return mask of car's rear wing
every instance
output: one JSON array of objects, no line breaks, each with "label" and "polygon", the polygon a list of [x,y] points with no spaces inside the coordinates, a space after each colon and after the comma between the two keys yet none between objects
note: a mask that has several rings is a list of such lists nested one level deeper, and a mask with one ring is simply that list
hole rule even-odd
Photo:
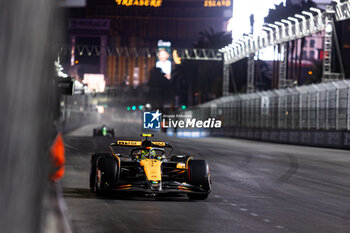
[{"label": "car's rear wing", "polygon": [[[110,146],[117,146],[134,147],[141,147],[142,145],[142,141],[138,141],[124,140],[117,140],[117,141],[113,143],[112,142]],[[173,147],[166,142],[160,141],[151,141],[152,145],[155,147],[166,147],[171,148]]]}]

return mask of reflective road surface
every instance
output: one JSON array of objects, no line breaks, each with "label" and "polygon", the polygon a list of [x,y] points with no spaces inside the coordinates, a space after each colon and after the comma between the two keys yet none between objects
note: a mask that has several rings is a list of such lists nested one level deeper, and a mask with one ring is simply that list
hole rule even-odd
[{"label": "reflective road surface", "polygon": [[[191,201],[185,196],[159,198],[139,196],[110,196],[106,198],[100,198],[90,191],[88,185],[90,156],[92,152],[107,151],[112,138],[92,137],[92,129],[103,124],[82,127],[65,135],[65,142],[67,154],[66,174],[61,183],[73,231],[77,233],[172,233],[185,232],[252,233],[261,232],[265,233],[283,232],[306,233],[321,233],[350,232],[350,151],[267,143],[227,138],[183,138],[167,137],[162,134],[155,134],[157,140],[166,140],[176,148],[175,153],[194,154],[209,161],[212,180],[212,192],[206,201]],[[115,127],[116,137],[126,139],[139,138],[139,124],[123,122],[109,122],[108,126]]]}]

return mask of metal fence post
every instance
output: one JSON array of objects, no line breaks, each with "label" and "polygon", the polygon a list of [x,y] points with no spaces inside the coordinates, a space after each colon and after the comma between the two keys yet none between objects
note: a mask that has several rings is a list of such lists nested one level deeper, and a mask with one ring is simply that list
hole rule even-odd
[{"label": "metal fence post", "polygon": [[229,71],[229,65],[224,63],[223,66],[223,95],[224,97],[229,95],[229,74],[230,76]]},{"label": "metal fence post", "polygon": [[316,91],[317,89],[316,96],[316,128],[318,131],[319,127],[319,110],[320,106],[319,101],[319,93],[320,95],[319,90],[315,85]]},{"label": "metal fence post", "polygon": [[336,88],[336,97],[335,95],[336,100],[335,113],[335,118],[336,130],[339,130],[339,87],[336,82],[332,82]]},{"label": "metal fence post", "polygon": [[326,118],[325,120],[326,122],[325,127],[327,131],[329,128],[329,121],[328,123],[329,119],[329,90],[327,86],[326,87]]},{"label": "metal fence post", "polygon": [[350,130],[350,87],[349,83],[347,83],[348,87],[347,88],[347,130]]}]

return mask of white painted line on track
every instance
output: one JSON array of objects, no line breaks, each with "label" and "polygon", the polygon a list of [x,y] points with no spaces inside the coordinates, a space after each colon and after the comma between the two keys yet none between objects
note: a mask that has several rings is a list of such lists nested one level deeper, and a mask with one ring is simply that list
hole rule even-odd
[{"label": "white painted line on track", "polygon": [[[247,207],[247,204],[241,204],[233,203],[229,203],[231,206],[236,207],[238,208],[240,209],[239,210],[243,212],[247,212],[248,210],[247,208],[239,208],[239,207],[243,206],[241,205],[246,205]],[[274,227],[281,230],[287,230],[287,228],[283,226],[279,225],[275,225]],[[262,218],[258,218],[260,219],[267,223],[271,223],[273,222],[269,219],[265,218],[260,217]],[[259,217],[259,214],[252,212],[248,213],[253,217]],[[228,202],[228,200],[227,199],[223,199],[221,203],[219,204],[225,204],[222,202]],[[220,198],[220,196],[219,195],[215,195],[216,198]]]},{"label": "white painted line on track", "polygon": [[[257,217],[257,218],[262,220],[267,223],[271,223],[273,222],[269,219],[265,218],[258,218],[259,216],[259,214],[252,212],[250,212],[250,215],[253,217]],[[249,210],[245,208],[239,208],[241,204],[231,203],[229,204],[234,207],[238,207],[240,211],[245,212],[246,212]],[[281,230],[286,230],[288,229],[283,226],[279,225],[275,225],[274,227]],[[224,198],[223,202],[227,202],[226,198],[225,200]]]}]

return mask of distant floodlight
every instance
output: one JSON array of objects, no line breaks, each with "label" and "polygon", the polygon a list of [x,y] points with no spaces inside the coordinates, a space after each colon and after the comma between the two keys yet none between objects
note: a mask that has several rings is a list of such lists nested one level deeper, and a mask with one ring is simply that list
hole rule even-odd
[{"label": "distant floodlight", "polygon": [[277,21],[274,22],[274,23],[279,26],[283,28],[285,28],[285,24]]},{"label": "distant floodlight", "polygon": [[299,23],[299,20],[293,17],[288,17],[288,19],[296,23]]},{"label": "distant floodlight", "polygon": [[245,43],[249,40],[245,37],[241,38],[237,41],[240,41],[244,43]]},{"label": "distant floodlight", "polygon": [[279,30],[281,29],[276,25],[272,24],[268,24],[268,26],[274,28],[276,31],[276,35],[275,39],[278,40],[280,39]]},{"label": "distant floodlight", "polygon": [[279,30],[279,27],[277,25],[273,24],[267,24],[268,26],[274,28],[275,30]]},{"label": "distant floodlight", "polygon": [[317,8],[311,7],[310,10],[316,12],[319,16],[320,14],[321,16],[322,12],[321,10]]},{"label": "distant floodlight", "polygon": [[238,40],[236,43],[240,44],[242,47],[244,45],[244,41],[242,40]]},{"label": "distant floodlight", "polygon": [[331,33],[333,29],[332,24],[330,23],[328,23],[325,28],[326,33]]},{"label": "distant floodlight", "polygon": [[306,21],[306,17],[302,15],[298,14],[295,14],[295,17],[303,20],[304,21]]},{"label": "distant floodlight", "polygon": [[285,24],[277,21],[275,21],[275,24],[281,27],[282,29],[282,38],[283,36],[282,40],[285,39],[286,35],[286,34],[285,30],[286,26]]},{"label": "distant floodlight", "polygon": [[152,109],[150,108],[152,107],[150,103],[146,103],[145,107],[148,109]]},{"label": "distant floodlight", "polygon": [[302,11],[302,14],[307,15],[311,18],[315,17],[314,16],[311,12],[306,11]]},{"label": "distant floodlight", "polygon": [[292,26],[292,22],[288,20],[284,19],[282,19],[281,22],[288,24],[290,26]]},{"label": "distant floodlight", "polygon": [[254,37],[254,35],[252,34],[245,34],[244,37],[249,37],[247,38],[253,39]]},{"label": "distant floodlight", "polygon": [[273,28],[277,30],[280,28],[274,24],[267,24],[268,26]]},{"label": "distant floodlight", "polygon": [[266,31],[270,31],[268,32],[273,33],[273,29],[272,29],[269,27],[263,26],[262,29]]},{"label": "distant floodlight", "polygon": [[304,34],[308,32],[308,28],[307,30],[306,26],[307,28],[306,23],[306,17],[304,15],[296,14],[295,13],[295,17],[296,17],[302,20],[303,29],[302,30]]}]

